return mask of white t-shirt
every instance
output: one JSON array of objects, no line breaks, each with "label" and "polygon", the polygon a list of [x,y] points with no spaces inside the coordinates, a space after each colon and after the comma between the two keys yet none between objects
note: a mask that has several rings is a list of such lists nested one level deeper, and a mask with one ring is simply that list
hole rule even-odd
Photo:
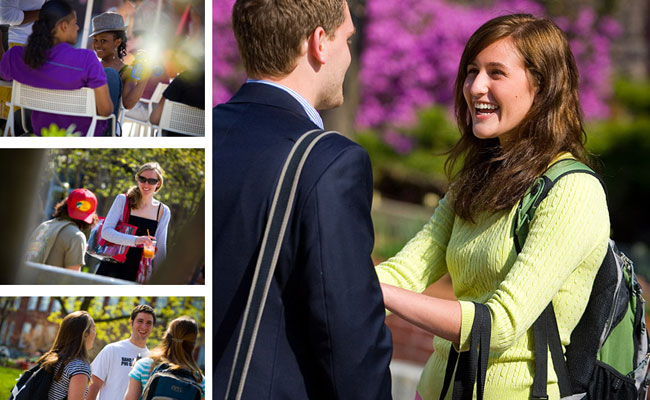
[{"label": "white t-shirt", "polygon": [[127,339],[118,342],[112,343],[103,348],[91,364],[92,375],[96,376],[105,383],[100,390],[98,400],[109,400],[122,399],[127,390],[129,379],[129,373],[136,361],[138,357],[143,358],[150,354],[147,348],[138,347]]}]

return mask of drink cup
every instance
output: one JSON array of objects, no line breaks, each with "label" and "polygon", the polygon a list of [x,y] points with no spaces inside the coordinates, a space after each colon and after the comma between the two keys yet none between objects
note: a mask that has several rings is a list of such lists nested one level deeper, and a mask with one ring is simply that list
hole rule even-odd
[{"label": "drink cup", "polygon": [[156,242],[152,240],[152,244],[150,245],[144,245],[143,250],[143,256],[146,258],[153,258],[155,254],[155,246]]}]

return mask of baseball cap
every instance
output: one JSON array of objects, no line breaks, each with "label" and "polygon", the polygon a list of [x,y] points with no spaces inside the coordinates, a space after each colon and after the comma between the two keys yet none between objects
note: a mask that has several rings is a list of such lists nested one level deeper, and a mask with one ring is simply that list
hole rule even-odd
[{"label": "baseball cap", "polygon": [[83,221],[87,223],[92,223],[97,204],[96,196],[88,189],[75,189],[68,195],[67,204],[68,215],[72,218]]}]

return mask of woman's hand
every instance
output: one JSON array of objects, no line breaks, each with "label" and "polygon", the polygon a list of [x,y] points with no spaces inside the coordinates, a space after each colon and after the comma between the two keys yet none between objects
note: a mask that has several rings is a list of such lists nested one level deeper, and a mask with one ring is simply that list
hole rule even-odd
[{"label": "woman's hand", "polygon": [[150,246],[153,245],[152,238],[154,237],[148,236],[137,236],[135,242],[136,245]]},{"label": "woman's hand", "polygon": [[84,400],[88,383],[88,377],[84,374],[78,374],[71,377],[69,383],[67,399],[70,400]]}]

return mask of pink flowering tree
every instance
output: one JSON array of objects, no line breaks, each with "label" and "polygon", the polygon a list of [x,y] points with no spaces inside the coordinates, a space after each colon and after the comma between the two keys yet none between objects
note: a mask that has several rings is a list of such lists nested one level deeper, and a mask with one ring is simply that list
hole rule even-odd
[{"label": "pink flowering tree", "polygon": [[[511,13],[528,13],[538,16],[544,16],[544,9],[540,4],[531,0],[497,0],[490,8],[478,8],[455,4],[442,0],[404,0],[400,1],[368,0],[364,44],[361,60],[360,77],[362,90],[361,101],[357,114],[357,123],[360,128],[378,130],[386,143],[402,154],[417,146],[404,132],[416,125],[418,111],[436,105],[441,105],[453,110],[453,88],[462,51],[467,40],[476,29],[490,18]],[[607,102],[611,95],[611,62],[609,53],[611,40],[618,32],[617,24],[609,18],[598,18],[592,10],[586,8],[573,20],[557,17],[556,22],[566,32],[577,61],[581,76],[581,101],[587,118],[606,118],[609,112]]]},{"label": "pink flowering tree", "polygon": [[[437,105],[451,110],[453,106],[453,87],[461,53],[468,38],[478,27],[489,19],[504,14],[522,12],[544,17],[545,9],[535,0],[498,0],[487,9],[455,4],[448,0],[366,0],[366,13],[362,39],[360,79],[362,94],[356,117],[357,126],[361,129],[371,129],[380,132],[384,141],[402,153],[407,153],[418,144],[403,134],[417,124],[418,112]],[[609,116],[608,102],[612,94],[610,46],[619,29],[618,24],[609,17],[598,17],[593,10],[586,8],[574,18],[560,17],[553,19],[566,33],[580,69],[580,94],[585,116],[589,119],[603,119]],[[213,105],[226,101],[243,82],[245,78],[231,24],[231,13],[234,0],[213,0]]]},{"label": "pink flowering tree", "polygon": [[213,0],[213,42],[212,46],[213,66],[213,106],[226,101],[244,81],[245,77],[239,56],[237,48],[236,40],[233,33],[231,21],[232,8],[234,4],[235,0]]}]

